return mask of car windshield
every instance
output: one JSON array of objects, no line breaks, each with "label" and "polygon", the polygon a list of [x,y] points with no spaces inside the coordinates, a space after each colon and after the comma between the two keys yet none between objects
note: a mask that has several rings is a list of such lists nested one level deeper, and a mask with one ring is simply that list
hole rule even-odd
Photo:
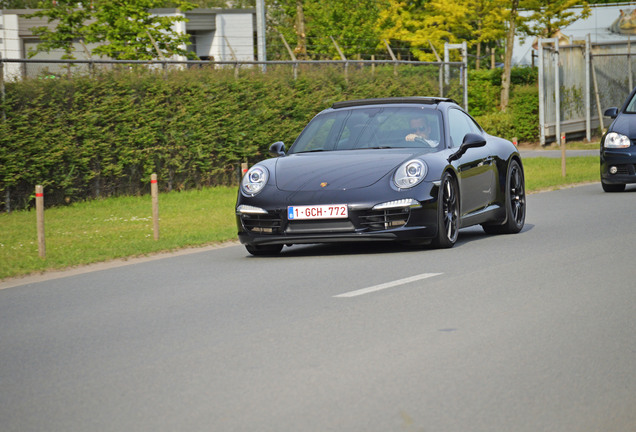
[{"label": "car windshield", "polygon": [[441,116],[439,112],[431,107],[398,107],[394,106],[382,107],[339,109],[316,116],[306,127],[290,149],[289,153],[297,153],[381,148],[419,148],[433,152],[441,150]]}]

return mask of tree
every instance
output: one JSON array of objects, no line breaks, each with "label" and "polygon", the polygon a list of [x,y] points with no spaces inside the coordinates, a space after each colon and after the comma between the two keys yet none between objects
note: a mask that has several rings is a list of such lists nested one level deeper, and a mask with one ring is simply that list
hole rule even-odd
[{"label": "tree", "polygon": [[482,45],[494,45],[505,36],[506,28],[505,29],[506,6],[507,0],[476,0],[473,2],[474,10],[474,34],[476,49],[476,61],[475,68],[479,70],[482,53]]},{"label": "tree", "polygon": [[457,0],[453,1],[443,0],[390,0],[388,7],[380,12],[380,20],[379,25],[382,30],[382,38],[406,42],[414,56],[418,59],[424,61],[433,61],[438,60],[432,49],[439,53],[443,50],[445,43],[458,43],[466,40],[469,49],[476,48],[478,60],[481,56],[482,44],[493,44],[502,38],[505,33],[503,21],[504,11],[504,0]]},{"label": "tree", "polygon": [[339,0],[317,0],[309,1],[305,0],[309,32],[315,45],[325,47],[324,51],[333,58],[340,58],[331,38],[333,37],[347,58],[360,57],[368,59],[376,50],[379,40],[379,33],[376,25],[382,1],[374,0],[359,0],[355,2],[343,2]]},{"label": "tree", "polygon": [[397,45],[407,49],[413,52],[419,60],[435,60],[432,54],[426,54],[425,47],[429,45],[430,38],[426,38],[418,43],[415,36],[424,27],[423,23],[426,16],[425,8],[426,0],[388,0],[387,6],[380,11],[377,25],[380,31],[380,37],[384,40],[390,40],[392,46]]},{"label": "tree", "polygon": [[330,38],[333,37],[339,44],[342,50],[348,58],[359,55],[365,56],[375,53],[379,40],[379,33],[376,27],[380,6],[386,0],[361,0],[357,2],[345,2],[341,0],[281,0],[269,4],[268,16],[269,22],[276,31],[283,35],[288,42],[296,45],[295,52],[296,56],[300,58],[308,57],[317,58],[325,57],[338,58],[338,53]]},{"label": "tree", "polygon": [[510,12],[508,20],[508,29],[506,37],[506,44],[504,62],[504,68],[502,78],[502,86],[500,98],[500,107],[502,111],[506,111],[509,101],[510,85],[511,69],[512,57],[518,12],[519,0],[512,0],[511,3]]},{"label": "tree", "polygon": [[53,22],[56,24],[55,29],[51,30],[46,26],[33,27],[31,30],[33,34],[39,37],[41,41],[34,50],[29,51],[28,56],[32,57],[39,52],[48,52],[59,49],[65,51],[61,59],[75,59],[74,54],[75,49],[74,44],[77,40],[81,41],[85,38],[86,32],[85,22],[91,17],[92,11],[83,7],[81,2],[76,0],[46,0],[48,1],[38,3],[41,10],[26,16],[29,18],[34,17],[47,18],[49,24]]},{"label": "tree", "polygon": [[[42,40],[35,49],[28,54],[32,57],[38,52],[60,49],[64,51],[63,59],[74,59],[75,43],[79,42],[87,49],[84,41],[98,44],[90,53],[115,59],[138,60],[148,60],[175,55],[193,55],[186,50],[186,45],[189,41],[188,35],[177,31],[173,25],[186,19],[182,16],[158,16],[150,13],[150,9],[164,6],[165,2],[161,0],[94,0],[89,8],[85,8],[82,2],[75,0],[45,0],[38,4],[40,10],[28,16],[47,18],[49,23],[54,25],[53,30],[46,26],[35,27],[30,30]],[[182,12],[191,9],[193,5],[183,0],[175,2]]]},{"label": "tree", "polygon": [[[584,19],[590,16],[591,10],[587,0],[523,0],[521,5],[524,9],[533,12],[527,18],[519,22],[519,32],[529,36],[548,37],[552,37],[555,32],[580,19]],[[572,8],[579,5],[583,7],[579,14]]]},{"label": "tree", "polygon": [[[107,42],[96,47],[91,51],[95,54],[116,59],[133,60],[148,60],[175,55],[193,56],[185,48],[189,41],[189,36],[176,30],[174,25],[185,20],[185,16],[162,16],[152,15],[149,10],[164,5],[163,0],[122,0],[118,1],[102,0],[96,4],[94,15],[96,21],[87,27],[87,41],[92,42]],[[185,0],[176,2],[181,11],[188,11],[195,6]]]}]

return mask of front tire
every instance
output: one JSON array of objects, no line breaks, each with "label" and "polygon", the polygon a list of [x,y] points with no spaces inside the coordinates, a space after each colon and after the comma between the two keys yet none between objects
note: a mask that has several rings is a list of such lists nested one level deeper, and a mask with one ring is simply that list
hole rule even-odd
[{"label": "front tire", "polygon": [[255,256],[271,256],[276,255],[282,251],[283,245],[259,245],[261,246],[245,244],[245,249],[251,254]]},{"label": "front tire", "polygon": [[509,165],[506,180],[506,194],[505,198],[506,220],[504,224],[500,225],[482,225],[485,232],[489,234],[513,234],[521,231],[525,223],[526,206],[525,187],[525,181],[523,171],[520,165],[516,160],[512,160]]},{"label": "front tire", "polygon": [[438,211],[437,226],[438,226],[437,235],[432,242],[433,247],[440,248],[449,248],[453,247],[458,237],[459,223],[459,192],[457,184],[453,176],[445,172],[440,183],[440,189],[438,193],[437,213]]},{"label": "front tire", "polygon": [[621,192],[625,190],[626,185],[624,184],[609,184],[602,181],[601,180],[602,187],[605,192]]}]

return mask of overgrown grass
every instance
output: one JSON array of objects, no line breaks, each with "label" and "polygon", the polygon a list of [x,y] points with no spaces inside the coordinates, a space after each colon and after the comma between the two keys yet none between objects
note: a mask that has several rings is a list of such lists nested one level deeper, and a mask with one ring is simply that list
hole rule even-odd
[{"label": "overgrown grass", "polygon": [[[161,193],[159,200],[160,226],[160,240],[154,241],[152,226],[150,196],[114,198],[84,202],[68,206],[47,209],[45,213],[46,237],[46,259],[40,259],[38,254],[35,210],[0,214],[0,279],[14,276],[125,257],[149,254],[191,246],[198,246],[236,239],[234,208],[237,189],[233,187],[217,187],[183,192]],[[524,160],[527,190],[531,192],[584,182],[599,181],[599,157],[573,157],[567,159],[567,177],[561,177],[561,159],[529,158]]]}]

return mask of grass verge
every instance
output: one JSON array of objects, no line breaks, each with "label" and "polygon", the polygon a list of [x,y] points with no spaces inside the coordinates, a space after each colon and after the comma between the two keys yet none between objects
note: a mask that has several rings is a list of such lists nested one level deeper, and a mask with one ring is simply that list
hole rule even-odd
[{"label": "grass verge", "polygon": [[[164,193],[159,196],[160,230],[160,240],[154,241],[152,228],[151,196],[112,198],[79,203],[65,207],[47,209],[45,213],[46,237],[46,259],[40,259],[38,254],[35,210],[0,214],[0,279],[53,269],[57,269],[119,258],[144,255],[187,247],[207,245],[236,239],[234,208],[237,191],[236,187],[217,187],[192,191]],[[524,159],[527,193],[599,180],[599,161],[597,156],[584,157],[572,157],[567,159],[567,177],[561,177],[561,159],[537,158]]]}]

